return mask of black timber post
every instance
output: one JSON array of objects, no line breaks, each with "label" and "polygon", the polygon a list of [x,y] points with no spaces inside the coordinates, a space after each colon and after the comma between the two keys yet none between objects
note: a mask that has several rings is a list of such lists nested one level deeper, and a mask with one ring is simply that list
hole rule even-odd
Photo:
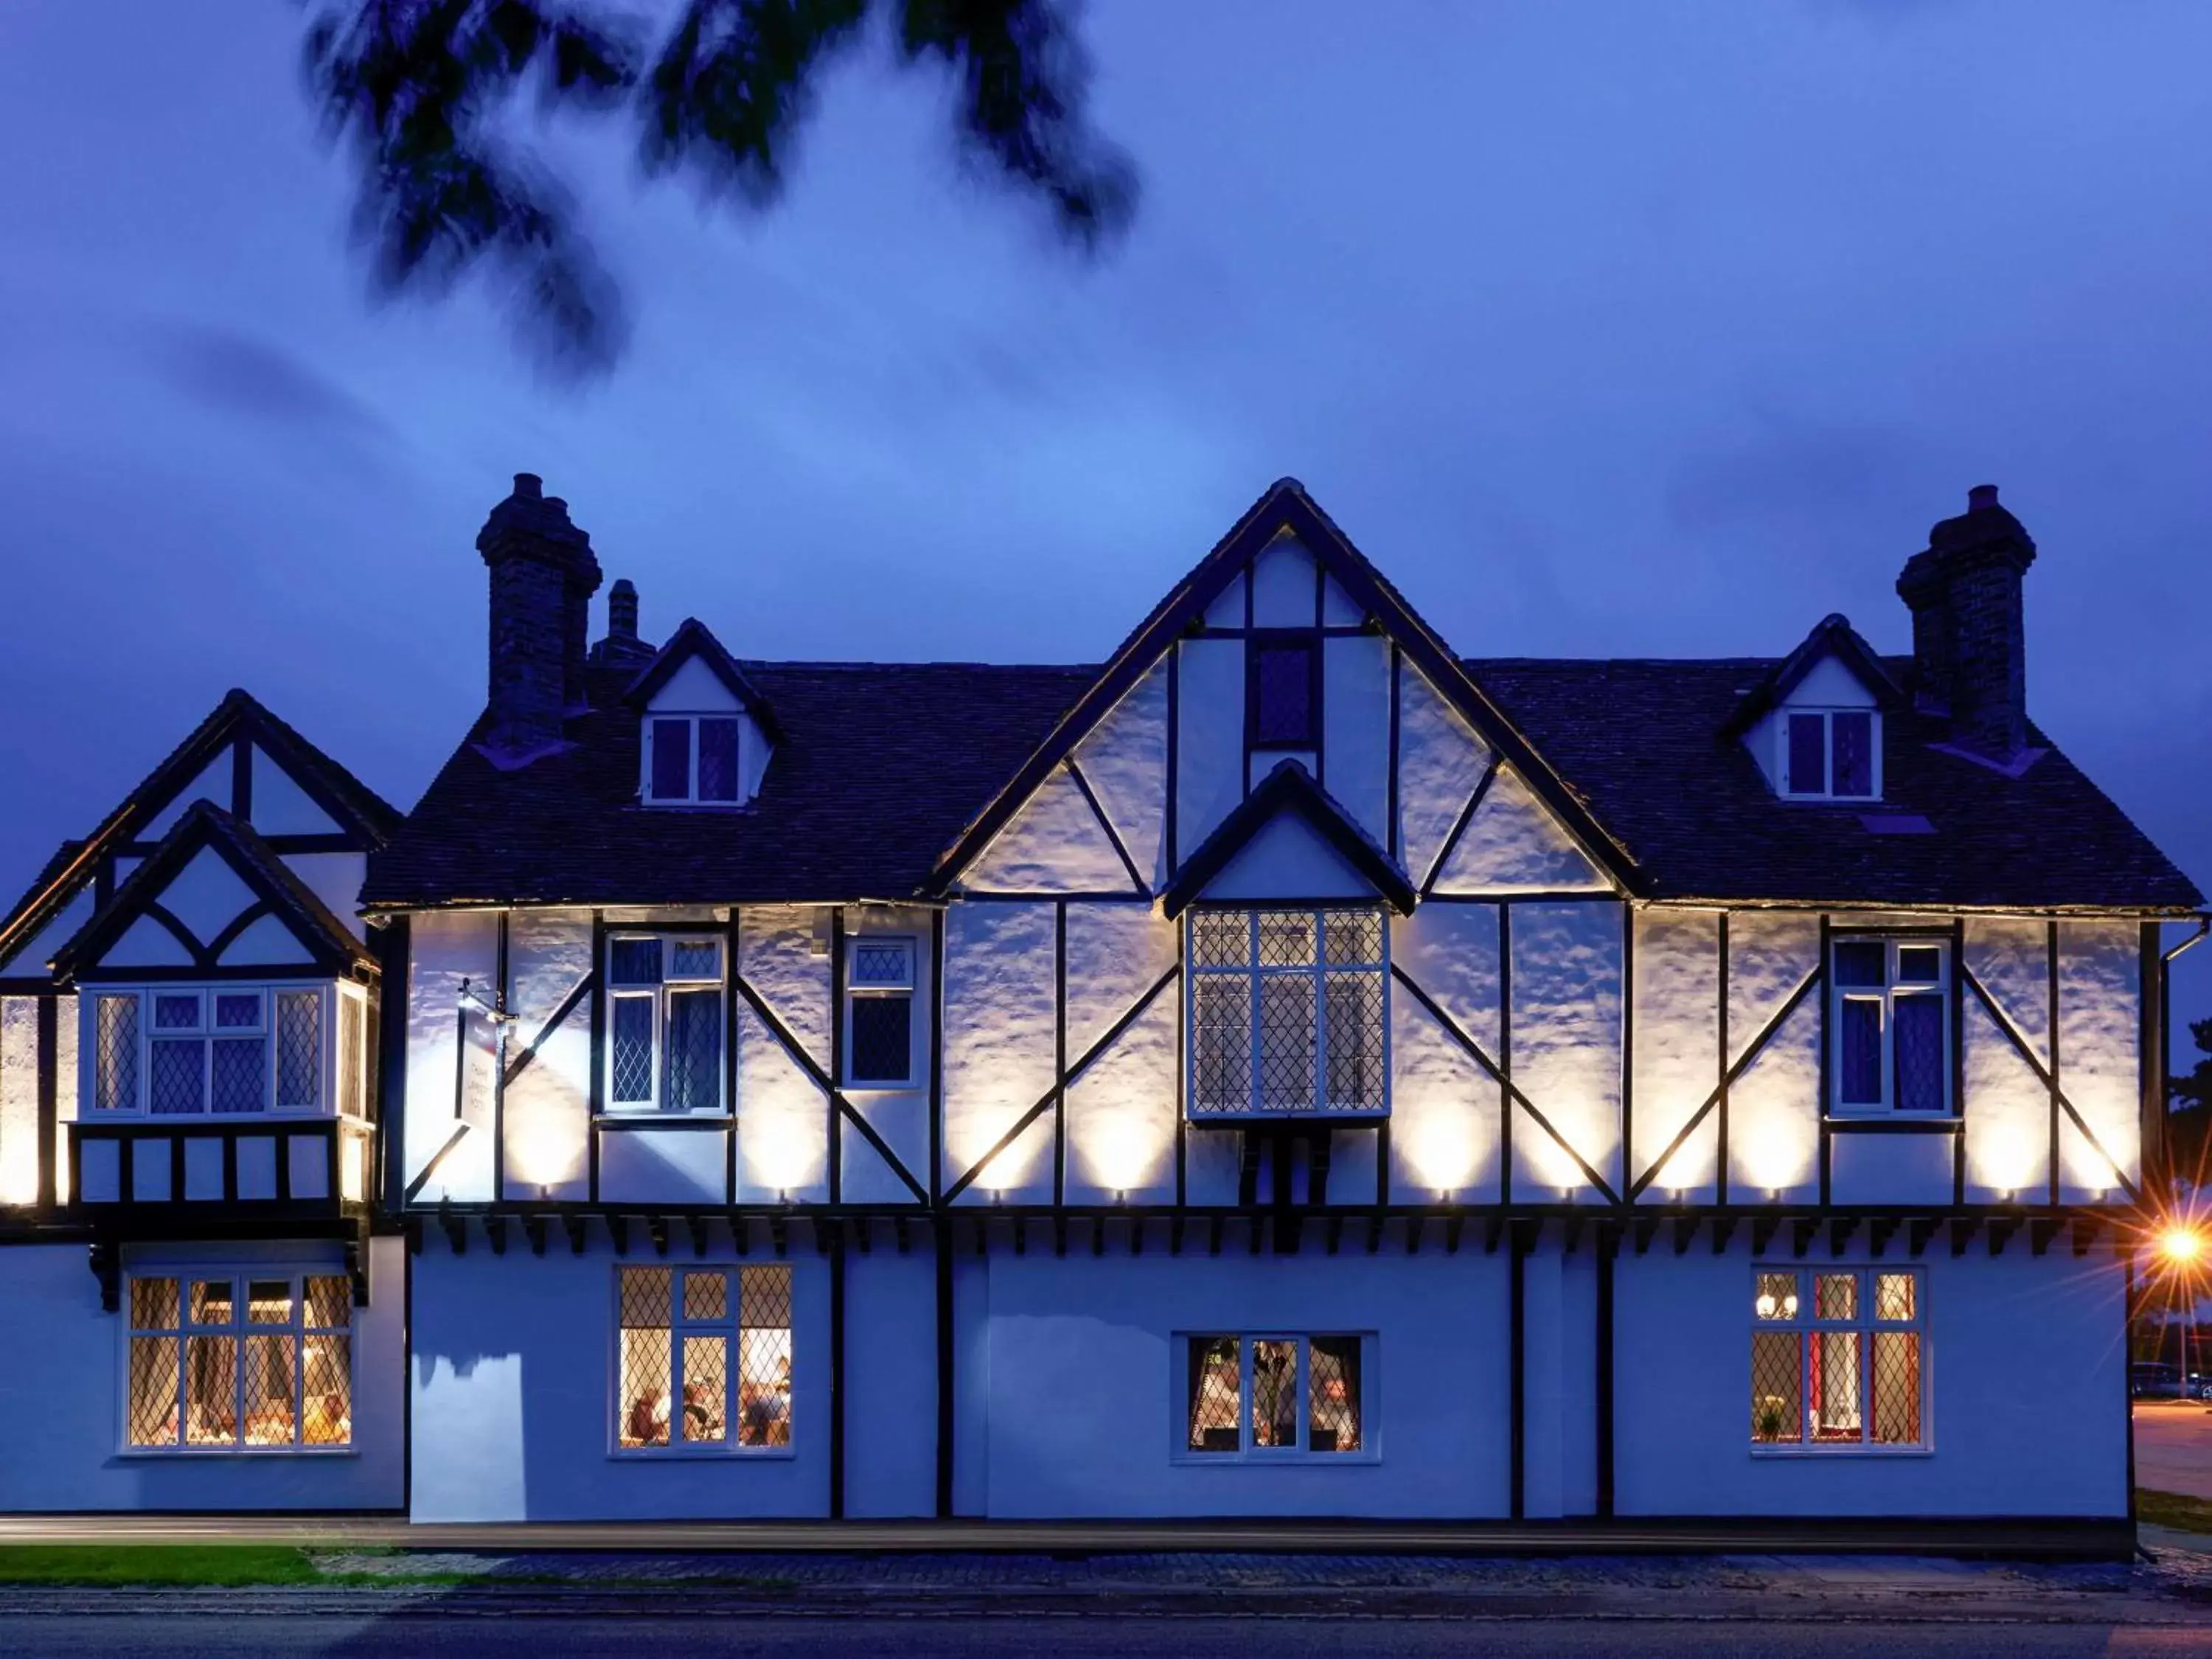
[{"label": "black timber post", "polygon": [[2171,1199],[2171,1172],[2166,1155],[2165,1106],[2167,1055],[2166,965],[2162,957],[2163,927],[2157,922],[2147,922],[2141,926],[2139,956],[2139,1063],[2141,1094],[2139,1113],[2140,1176],[2144,1194],[2154,1204],[2164,1206]]},{"label": "black timber post", "polygon": [[[842,1120],[843,1110],[843,1086],[848,1076],[844,1054],[846,976],[844,913],[842,906],[832,908],[830,928],[830,1078],[832,1085],[828,1101],[827,1174],[829,1203],[835,1206],[842,1202]],[[836,1443],[839,1448],[840,1488],[837,1501],[842,1505],[842,1428]],[[838,1258],[838,1304],[842,1310],[842,1256]],[[841,1322],[837,1341],[842,1342]]]},{"label": "black timber post", "polygon": [[1611,1519],[1614,1513],[1614,1330],[1615,1260],[1613,1237],[1607,1223],[1599,1222],[1595,1244],[1595,1439],[1596,1466],[1595,1511],[1600,1519]]},{"label": "black timber post", "polygon": [[1723,909],[1718,915],[1717,927],[1717,1040],[1716,1202],[1724,1206],[1729,1203],[1730,1151],[1729,1084],[1731,1061],[1730,1000],[1731,955],[1729,913]]},{"label": "black timber post", "polygon": [[2054,918],[2047,925],[2048,1006],[2046,1035],[2050,1084],[2048,1107],[2048,1200],[2054,1207],[2059,1201],[2061,1182],[2061,1103],[2062,1100],[2060,1021],[2060,927]]},{"label": "black timber post", "polygon": [[1509,1364],[1510,1367],[1510,1518],[1516,1522],[1525,1519],[1526,1469],[1526,1294],[1524,1242],[1520,1224],[1509,1224],[1510,1319]]},{"label": "black timber post", "polygon": [[[396,1217],[403,1208],[404,1176],[404,1133],[406,1120],[408,995],[410,975],[411,921],[401,914],[371,930],[371,944],[379,965],[376,1016],[376,1143],[380,1176],[378,1186],[386,1213]],[[226,1196],[235,1194],[235,1185],[227,1158]]]}]

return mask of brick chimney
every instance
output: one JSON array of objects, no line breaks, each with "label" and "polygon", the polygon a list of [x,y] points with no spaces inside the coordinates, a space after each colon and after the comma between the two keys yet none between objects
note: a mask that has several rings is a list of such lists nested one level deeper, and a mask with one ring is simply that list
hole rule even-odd
[{"label": "brick chimney", "polygon": [[1928,548],[1908,560],[1895,586],[1914,617],[1913,692],[1917,707],[1949,717],[1952,743],[2006,766],[2016,760],[2027,745],[2022,576],[2037,555],[2034,544],[2013,514],[1999,504],[1996,486],[1984,484],[1971,489],[1967,512],[1932,526]]},{"label": "brick chimney", "polygon": [[619,578],[610,586],[608,603],[608,629],[606,635],[591,648],[591,661],[617,667],[640,667],[658,654],[655,647],[638,635],[639,601],[635,588],[628,578]]},{"label": "brick chimney", "polygon": [[585,670],[590,599],[600,582],[600,571],[586,534],[570,523],[564,501],[544,495],[538,475],[517,473],[512,495],[494,507],[476,542],[489,572],[489,662],[488,705],[491,718],[485,746],[509,764],[520,764],[561,742],[564,714],[586,707]]}]

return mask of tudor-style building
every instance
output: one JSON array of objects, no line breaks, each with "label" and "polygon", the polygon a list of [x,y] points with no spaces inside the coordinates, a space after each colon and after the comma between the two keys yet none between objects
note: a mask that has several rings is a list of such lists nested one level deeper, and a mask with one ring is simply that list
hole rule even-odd
[{"label": "tudor-style building", "polygon": [[[1904,567],[1912,651],[1885,657],[1834,616],[1778,660],[1461,659],[1291,480],[1274,485],[1099,667],[785,663],[736,658],[697,620],[650,645],[626,581],[589,642],[599,562],[563,506],[524,474],[477,538],[492,590],[489,704],[404,823],[258,708],[237,696],[88,842],[65,849],[0,933],[0,1318],[36,1317],[54,1344],[0,1380],[0,1508],[398,1507],[422,1520],[805,1516],[2042,1517],[2118,1542],[2131,1515],[2124,1332],[2131,1218],[2158,1194],[2166,958],[2203,930],[2197,891],[2026,718],[2021,587],[2034,545],[1987,490]],[[287,1059],[302,1030],[318,1047],[313,1091]]]}]

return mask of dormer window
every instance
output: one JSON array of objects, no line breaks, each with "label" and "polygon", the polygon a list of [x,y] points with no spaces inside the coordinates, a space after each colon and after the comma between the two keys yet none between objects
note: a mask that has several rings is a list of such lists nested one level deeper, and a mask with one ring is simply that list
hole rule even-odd
[{"label": "dormer window", "polygon": [[654,805],[735,805],[740,799],[740,720],[734,715],[653,715],[645,720],[645,800]]},{"label": "dormer window", "polygon": [[1786,714],[1785,791],[1791,799],[1869,799],[1880,793],[1877,714],[1866,709],[1790,710]]}]

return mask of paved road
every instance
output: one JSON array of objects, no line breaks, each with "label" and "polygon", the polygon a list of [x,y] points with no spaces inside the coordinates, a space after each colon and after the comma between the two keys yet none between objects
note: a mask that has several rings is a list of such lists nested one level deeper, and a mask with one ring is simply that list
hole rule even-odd
[{"label": "paved road", "polygon": [[753,1659],[1031,1659],[1043,1650],[1060,1659],[1294,1659],[1340,1655],[1551,1659],[1647,1655],[1664,1659],[1963,1659],[1990,1653],[2036,1659],[2088,1659],[2089,1656],[2212,1655],[2212,1629],[2114,1628],[2092,1626],[1634,1623],[1604,1621],[1360,1621],[1248,1620],[994,1619],[981,1620],[646,1620],[623,1623],[578,1620],[392,1620],[254,1618],[218,1624],[154,1618],[0,1618],[0,1652],[13,1659],[62,1659],[141,1656],[148,1659],[290,1659],[298,1655],[337,1659],[595,1659],[606,1655],[695,1653]]},{"label": "paved road", "polygon": [[2200,1402],[2143,1401],[2134,1407],[2138,1486],[2152,1489],[2184,1493],[2212,1501],[2212,1407]]}]

